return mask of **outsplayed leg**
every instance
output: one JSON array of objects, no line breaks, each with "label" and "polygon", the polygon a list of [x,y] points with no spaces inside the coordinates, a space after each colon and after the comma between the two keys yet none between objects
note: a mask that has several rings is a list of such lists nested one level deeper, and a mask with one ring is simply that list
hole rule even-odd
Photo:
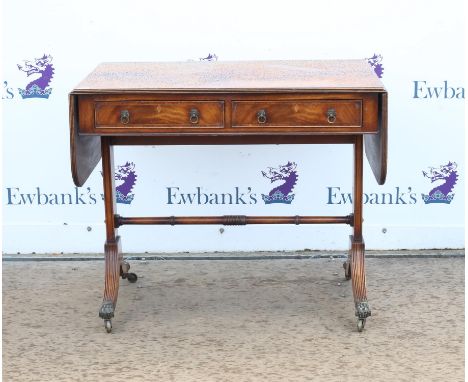
[{"label": "outsplayed leg", "polygon": [[99,316],[104,319],[105,328],[109,334],[112,328],[111,319],[114,315],[117,300],[122,259],[120,245],[120,238],[117,234],[117,230],[114,218],[116,210],[114,172],[114,167],[113,148],[108,138],[102,136],[101,141],[102,171],[103,181],[106,231],[105,254],[105,284],[103,301],[99,312]]},{"label": "outsplayed leg", "polygon": [[122,258],[120,242],[120,237],[117,235],[115,242],[105,242],[105,284],[103,301],[99,313],[100,317],[106,320],[110,320],[114,315],[115,308],[117,303],[121,265]]},{"label": "outsplayed leg", "polygon": [[354,234],[351,236],[350,255],[348,259],[350,270],[355,307],[355,314],[358,318],[357,327],[359,332],[363,329],[367,318],[371,313],[367,299],[366,282],[365,267],[364,263],[365,253],[365,247],[362,234],[363,210],[363,136],[355,137],[354,150],[354,176],[353,199],[353,228]]},{"label": "outsplayed leg", "polygon": [[367,299],[367,297],[365,267],[365,246],[363,240],[355,240],[353,236],[351,236],[351,250],[350,248],[351,261],[350,265],[351,271],[352,288],[355,306],[355,314],[358,319],[358,330],[360,331],[364,328],[365,322],[367,317],[371,316],[371,311]]}]

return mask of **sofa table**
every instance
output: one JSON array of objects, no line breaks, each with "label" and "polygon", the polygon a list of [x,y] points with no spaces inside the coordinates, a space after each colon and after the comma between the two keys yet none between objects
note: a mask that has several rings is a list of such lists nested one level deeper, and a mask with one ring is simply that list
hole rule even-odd
[{"label": "sofa table", "polygon": [[[253,224],[349,224],[353,230],[348,258],[344,265],[345,279],[351,279],[358,330],[362,330],[371,311],[367,299],[364,259],[365,251],[362,229],[363,169],[364,150],[378,184],[385,183],[387,155],[387,92],[366,60],[324,60],[318,61],[163,62],[157,63],[102,63],[69,94],[71,166],[74,183],[79,187],[83,185],[102,157],[106,230],[105,253],[105,281],[103,301],[99,313],[107,331],[111,331],[118,293],[120,277],[136,282],[137,275],[129,272],[129,264],[122,258],[118,227],[127,224],[153,224],[157,225],[200,224],[240,225]],[[283,144],[352,144],[354,148],[354,169],[353,212],[346,216],[251,216],[235,215],[213,216],[125,217],[117,215],[115,199],[113,145],[204,145]]]}]

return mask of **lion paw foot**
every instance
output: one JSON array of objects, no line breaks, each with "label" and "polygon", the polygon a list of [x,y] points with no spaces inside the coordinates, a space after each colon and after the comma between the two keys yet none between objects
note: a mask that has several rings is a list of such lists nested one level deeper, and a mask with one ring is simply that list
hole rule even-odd
[{"label": "lion paw foot", "polygon": [[113,317],[114,317],[114,304],[110,301],[104,301],[102,304],[102,305],[99,312],[99,317],[103,318],[104,319],[109,319]]},{"label": "lion paw foot", "polygon": [[355,315],[360,319],[364,319],[370,316],[371,316],[371,311],[369,305],[367,301],[362,301],[357,303],[356,304],[356,310]]}]

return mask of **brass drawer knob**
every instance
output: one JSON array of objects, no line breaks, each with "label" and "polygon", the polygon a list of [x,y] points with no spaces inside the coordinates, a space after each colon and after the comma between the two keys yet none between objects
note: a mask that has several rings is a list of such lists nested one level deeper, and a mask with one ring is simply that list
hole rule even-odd
[{"label": "brass drawer knob", "polygon": [[128,110],[122,110],[120,114],[120,120],[122,124],[127,124],[129,123],[129,119],[130,115]]},{"label": "brass drawer knob", "polygon": [[190,123],[195,124],[197,124],[199,122],[199,118],[200,114],[198,110],[199,109],[194,108],[190,110],[189,115]]},{"label": "brass drawer knob", "polygon": [[264,124],[265,122],[266,124],[267,118],[266,110],[262,109],[257,112],[257,120],[259,124]]},{"label": "brass drawer knob", "polygon": [[327,112],[327,117],[328,123],[333,124],[336,120],[336,112],[334,108],[329,108]]}]

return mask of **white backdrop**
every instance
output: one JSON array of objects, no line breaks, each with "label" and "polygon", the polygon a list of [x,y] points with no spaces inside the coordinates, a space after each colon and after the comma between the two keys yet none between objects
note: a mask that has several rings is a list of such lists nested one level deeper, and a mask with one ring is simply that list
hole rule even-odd
[{"label": "white backdrop", "polygon": [[[4,0],[3,5],[2,97],[3,111],[3,251],[7,253],[26,252],[102,252],[104,240],[102,181],[99,166],[82,189],[75,188],[70,175],[67,95],[70,90],[101,61],[175,61],[198,60],[214,53],[218,60],[369,58],[379,56],[376,68],[389,93],[389,158],[387,184],[377,185],[366,162],[364,186],[368,201],[364,207],[364,237],[368,249],[431,248],[464,248],[464,66],[463,1],[415,1],[293,1],[287,2],[257,1],[224,3],[217,1],[95,1],[65,2],[56,0],[24,1]],[[116,165],[129,166],[128,174],[137,176],[134,185],[124,192],[130,204],[118,203],[118,212],[124,216],[256,214],[261,215],[343,215],[351,212],[348,195],[351,191],[351,146],[266,146],[183,147],[116,147]],[[122,227],[123,251],[146,251],[161,252],[186,251],[346,249],[350,227],[332,226],[268,226],[238,227],[206,226]],[[265,204],[261,196],[275,187],[260,173],[270,167],[277,167],[294,161],[298,178],[291,204]],[[49,98],[25,98],[21,95],[32,81],[45,76],[44,72],[27,76],[25,60],[37,66],[40,60],[55,71],[41,89]],[[435,196],[439,186],[448,190],[444,203],[424,203],[423,195]],[[441,177],[432,183],[430,176]]]}]

